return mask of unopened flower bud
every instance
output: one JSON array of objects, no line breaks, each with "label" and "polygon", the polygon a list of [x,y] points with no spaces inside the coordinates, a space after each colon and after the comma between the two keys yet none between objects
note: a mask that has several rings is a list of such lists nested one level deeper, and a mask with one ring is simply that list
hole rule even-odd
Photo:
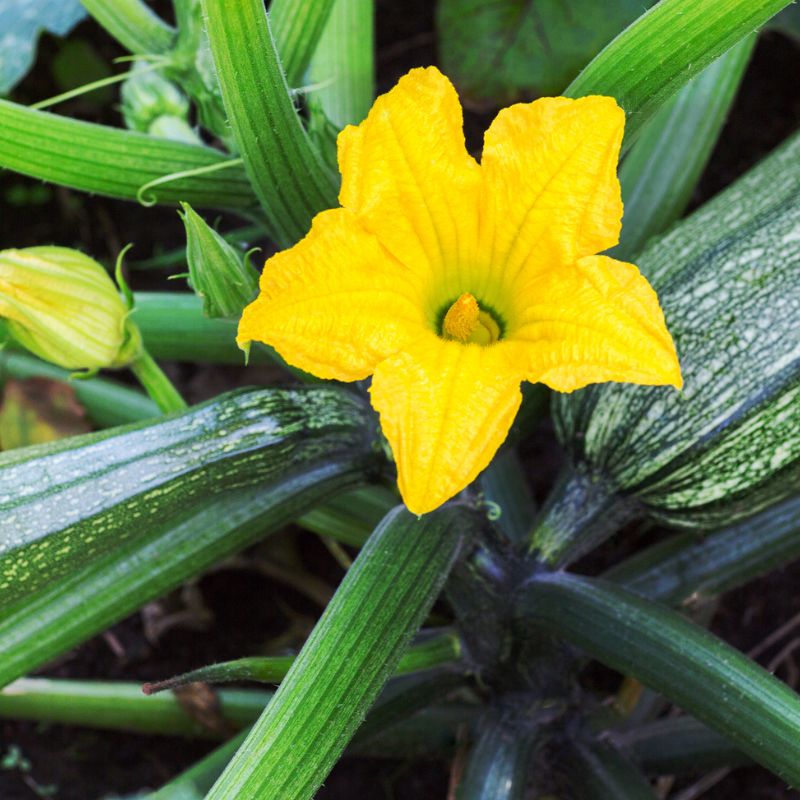
[{"label": "unopened flower bud", "polygon": [[258,290],[258,272],[221,235],[214,230],[186,203],[181,203],[183,210],[181,215],[186,229],[189,281],[192,288],[202,299],[205,316],[213,317],[237,317],[241,315],[243,308],[255,298]]},{"label": "unopened flower bud", "polygon": [[94,260],[78,251],[61,247],[44,246],[0,251],[0,318],[5,319],[8,332],[18,343],[43,359],[68,369],[83,370],[125,366],[135,360],[141,351],[141,337],[135,325],[128,320],[129,311],[117,288],[103,267]]},{"label": "unopened flower bud", "polygon": [[200,140],[188,122],[190,104],[185,94],[172,82],[157,72],[146,66],[138,66],[124,83],[121,90],[123,115],[126,124],[129,128],[160,137],[197,144]]}]

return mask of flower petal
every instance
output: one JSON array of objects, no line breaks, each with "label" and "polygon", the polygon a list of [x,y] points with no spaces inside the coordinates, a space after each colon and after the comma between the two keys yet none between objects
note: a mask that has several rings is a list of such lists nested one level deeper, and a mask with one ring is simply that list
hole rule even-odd
[{"label": "flower petal", "polygon": [[571,267],[553,269],[534,278],[519,292],[522,302],[526,305],[521,324],[508,333],[510,339],[523,346],[527,380],[545,383],[555,390],[568,392],[591,383],[609,381],[628,382],[649,385],[672,385],[680,390],[682,379],[674,344],[665,323],[656,293],[634,265],[603,256],[581,258]]},{"label": "flower petal", "polygon": [[443,340],[431,334],[421,337],[410,346],[381,364],[376,369],[371,389],[372,404],[379,411],[382,429],[391,446],[397,466],[399,487],[405,503],[412,512],[422,514],[433,510],[467,486],[487,465],[508,434],[521,400],[519,371],[508,361],[509,351],[502,343],[489,347]]},{"label": "flower petal", "polygon": [[334,209],[317,214],[307,237],[292,248],[277,254],[268,260],[261,276],[259,297],[245,309],[239,325],[237,340],[241,347],[254,340],[272,345],[290,364],[320,377],[348,381],[366,378],[379,362],[398,351],[407,340],[418,337],[423,321],[422,305],[414,275],[392,258],[373,236],[361,228],[351,213],[344,209]]},{"label": "flower petal", "polygon": [[453,86],[436,68],[412,69],[391,91],[377,99],[366,120],[356,127],[348,125],[338,138],[339,167],[342,174],[341,204],[355,213],[364,226],[376,235],[384,246],[406,265],[426,275],[444,270],[454,275],[465,265],[474,264],[478,225],[478,196],[480,185],[480,167],[465,149],[461,106]]},{"label": "flower petal", "polygon": [[622,206],[620,187],[616,172],[624,125],[624,113],[611,97],[592,96],[574,100],[561,97],[540,99],[528,104],[516,104],[499,112],[486,134],[482,160],[483,182],[481,255],[510,281],[524,268],[535,268],[559,263],[570,264],[580,257],[597,253],[618,243]]}]

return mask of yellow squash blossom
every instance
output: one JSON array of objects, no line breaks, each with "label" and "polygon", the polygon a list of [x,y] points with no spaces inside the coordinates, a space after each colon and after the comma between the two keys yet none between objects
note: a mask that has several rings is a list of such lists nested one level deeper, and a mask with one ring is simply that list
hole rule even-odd
[{"label": "yellow squash blossom", "polygon": [[342,177],[339,208],[319,213],[303,241],[268,260],[261,277],[259,297],[246,308],[237,333],[240,347],[255,339],[271,345],[290,363],[322,378],[352,381],[372,376],[371,399],[396,460],[400,490],[408,509],[419,514],[435,509],[475,479],[504,441],[521,402],[521,381],[542,382],[565,393],[594,382],[615,381],[682,387],[680,367],[656,294],[635,266],[596,254],[618,243],[623,206],[616,171],[625,114],[611,97],[547,98],[502,109],[487,132],[480,164],[466,152],[459,101],[451,83],[435,68],[411,70],[390,92],[378,98],[365,121],[340,133],[337,154]]}]

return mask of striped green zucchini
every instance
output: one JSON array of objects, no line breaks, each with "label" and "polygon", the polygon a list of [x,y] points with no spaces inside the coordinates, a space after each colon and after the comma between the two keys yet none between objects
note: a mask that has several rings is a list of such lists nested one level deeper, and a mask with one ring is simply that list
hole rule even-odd
[{"label": "striped green zucchini", "polygon": [[285,389],[238,390],[174,416],[0,454],[0,609],[82,566],[163,524],[187,516],[210,497],[242,487],[261,485],[318,468],[321,463],[345,462],[368,469],[375,457],[373,417],[365,401],[343,388],[334,386]]},{"label": "striped green zucchini", "polygon": [[668,324],[675,338],[685,382],[683,391],[616,384],[599,385],[557,398],[554,404],[555,427],[570,456],[571,472],[554,495],[535,532],[533,545],[549,562],[563,562],[584,552],[629,516],[645,514],[680,528],[709,528],[731,523],[796,491],[800,483],[800,138],[798,134],[760,165],[645,251],[638,263],[659,291]]}]

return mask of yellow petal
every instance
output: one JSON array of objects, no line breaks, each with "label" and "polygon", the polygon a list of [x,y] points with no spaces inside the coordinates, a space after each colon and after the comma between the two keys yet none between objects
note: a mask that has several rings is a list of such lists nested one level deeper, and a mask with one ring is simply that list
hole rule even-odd
[{"label": "yellow petal", "polygon": [[525,379],[535,382],[540,381],[559,391],[569,392],[590,383],[613,381],[653,385],[666,384],[681,388],[682,378],[673,340],[666,326],[656,293],[634,265],[603,256],[581,258],[571,267],[556,268],[535,277],[519,293],[525,309],[521,316],[521,323],[508,333],[509,339],[521,346],[520,359],[526,366]]},{"label": "yellow petal", "polygon": [[510,350],[501,343],[489,347],[443,340],[431,334],[420,338],[402,352],[381,363],[376,370],[371,389],[372,404],[380,414],[381,427],[391,446],[397,466],[399,488],[405,503],[412,512],[422,514],[433,510],[467,486],[487,465],[507,435],[521,401],[520,373],[509,361]]},{"label": "yellow petal", "polygon": [[563,98],[543,98],[527,104],[518,104],[500,111],[486,134],[482,160],[483,177],[481,253],[496,274],[502,274],[506,282],[512,282],[521,270],[548,267],[558,263],[570,264],[580,257],[594,254],[617,244],[623,206],[616,171],[624,124],[624,113],[610,97],[592,96],[574,100]]},{"label": "yellow petal", "polygon": [[362,229],[351,213],[344,209],[333,209],[317,215],[307,236],[292,248],[277,254],[268,260],[261,276],[259,297],[245,309],[239,325],[237,340],[241,347],[254,340],[273,346],[287,362],[319,377],[349,381],[366,378],[379,362],[398,351],[406,341],[419,335],[424,319],[415,276],[392,257],[373,236]]},{"label": "yellow petal", "polygon": [[434,269],[441,278],[445,272],[455,279],[465,266],[474,264],[478,225],[478,195],[480,184],[480,168],[465,148],[461,108],[454,87],[435,67],[410,70],[391,91],[377,99],[366,120],[356,127],[350,125],[340,135],[338,141],[339,168],[342,174],[341,204],[355,213],[366,228],[374,233],[393,255],[412,269],[429,276]]}]

